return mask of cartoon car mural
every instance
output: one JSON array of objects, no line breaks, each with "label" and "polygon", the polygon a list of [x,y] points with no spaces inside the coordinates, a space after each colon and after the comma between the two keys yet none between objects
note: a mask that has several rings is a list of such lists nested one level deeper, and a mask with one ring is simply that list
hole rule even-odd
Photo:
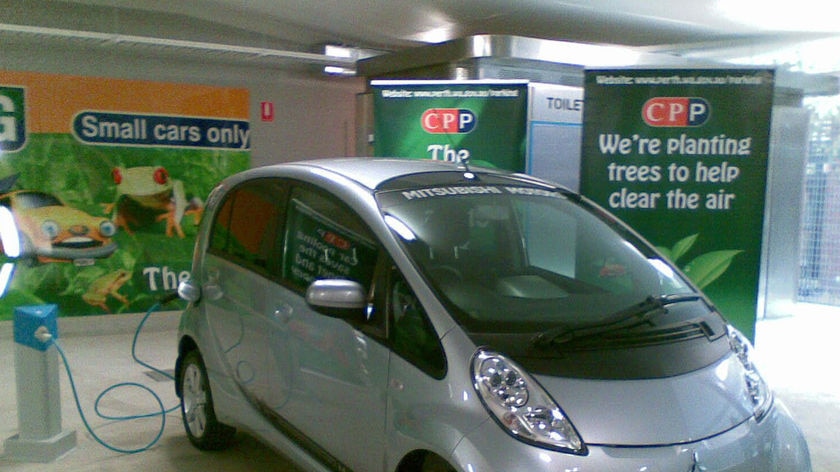
[{"label": "cartoon car mural", "polygon": [[58,198],[48,193],[31,190],[19,190],[0,195],[0,204],[10,210],[14,218],[21,239],[22,257],[34,257],[40,262],[72,262],[82,265],[89,264],[95,259],[109,257],[117,248],[117,244],[111,240],[117,229],[113,222],[106,218],[92,216],[85,212],[66,205]]}]

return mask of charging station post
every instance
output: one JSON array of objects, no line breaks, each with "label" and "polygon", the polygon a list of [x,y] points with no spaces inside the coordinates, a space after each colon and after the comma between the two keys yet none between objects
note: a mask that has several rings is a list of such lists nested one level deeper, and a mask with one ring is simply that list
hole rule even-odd
[{"label": "charging station post", "polygon": [[76,431],[63,431],[61,423],[61,405],[58,354],[55,349],[50,349],[51,340],[58,337],[57,305],[36,305],[16,307],[14,314],[15,366],[19,432],[4,442],[6,456],[12,459],[29,462],[50,462],[76,447]]}]

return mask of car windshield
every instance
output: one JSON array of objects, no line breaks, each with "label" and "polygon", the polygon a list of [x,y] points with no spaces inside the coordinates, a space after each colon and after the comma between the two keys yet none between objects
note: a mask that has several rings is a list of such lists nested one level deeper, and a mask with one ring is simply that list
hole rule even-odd
[{"label": "car windshield", "polygon": [[58,199],[51,195],[45,193],[32,191],[34,192],[22,192],[16,195],[15,198],[16,205],[18,209],[31,209],[52,206],[62,206],[62,203]]},{"label": "car windshield", "polygon": [[528,184],[523,180],[484,179],[480,181],[466,181],[401,188],[379,193],[378,197],[385,220],[402,241],[410,258],[464,326],[473,331],[491,332],[499,329],[525,331],[557,324],[570,327],[595,325],[614,319],[615,315],[647,299],[694,292],[690,285],[650,248],[608,215],[572,194],[559,189]]}]

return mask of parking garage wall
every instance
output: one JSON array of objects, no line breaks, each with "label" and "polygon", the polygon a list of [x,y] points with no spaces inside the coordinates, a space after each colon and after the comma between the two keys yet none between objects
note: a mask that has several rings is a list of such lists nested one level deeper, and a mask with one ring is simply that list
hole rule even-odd
[{"label": "parking garage wall", "polygon": [[[364,91],[364,81],[357,78],[333,77],[320,74],[315,68],[296,65],[286,68],[221,60],[187,59],[152,51],[144,54],[108,49],[98,45],[83,46],[55,44],[43,45],[31,40],[16,42],[7,42],[0,57],[0,69],[8,71],[23,71],[194,84],[215,85],[249,89],[250,126],[252,139],[252,164],[256,166],[302,159],[351,155],[355,153],[355,95]],[[263,102],[271,104],[274,113],[271,120],[264,120],[261,112]]]}]

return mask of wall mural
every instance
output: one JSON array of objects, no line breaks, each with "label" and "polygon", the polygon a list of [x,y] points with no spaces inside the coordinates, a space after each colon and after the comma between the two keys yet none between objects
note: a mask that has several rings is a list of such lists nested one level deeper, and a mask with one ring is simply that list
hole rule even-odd
[{"label": "wall mural", "polygon": [[250,167],[249,99],[247,90],[196,85],[0,71],[0,230],[3,247],[1,276],[0,320],[10,320],[15,306],[56,303],[62,316],[144,312],[189,274],[195,234],[203,213],[203,201],[215,185],[226,176]]}]

